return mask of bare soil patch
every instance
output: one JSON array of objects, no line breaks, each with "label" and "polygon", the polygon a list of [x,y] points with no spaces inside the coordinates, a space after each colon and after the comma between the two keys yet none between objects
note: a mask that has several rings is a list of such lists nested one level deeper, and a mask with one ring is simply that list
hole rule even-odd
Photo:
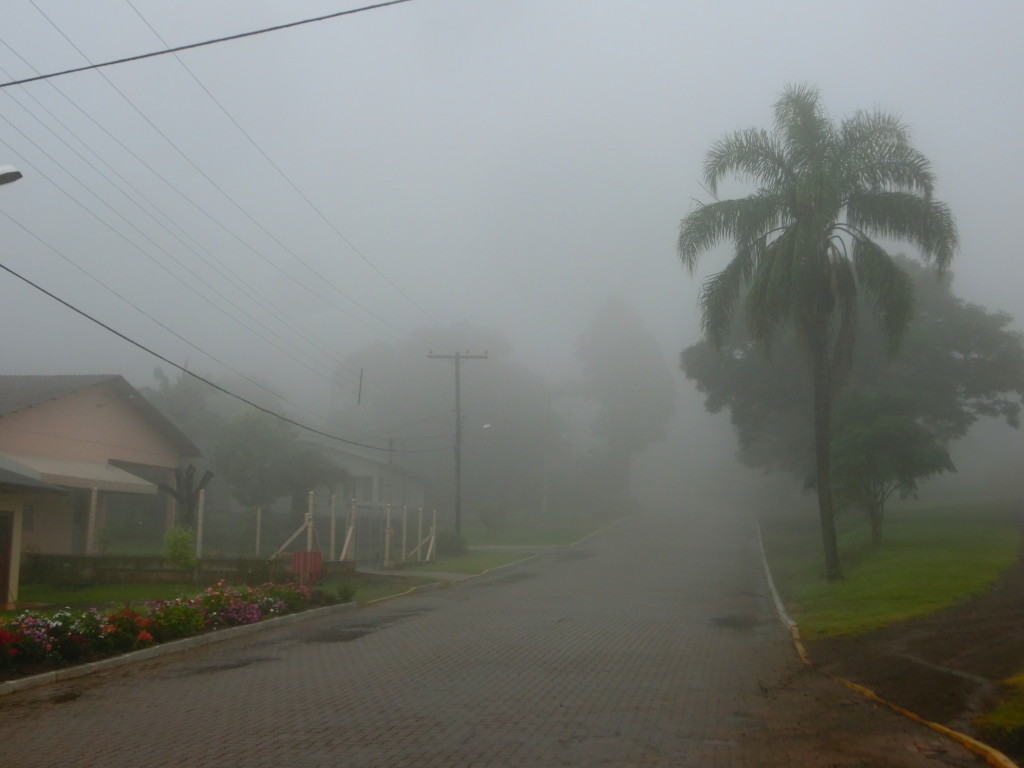
[{"label": "bare soil patch", "polygon": [[[817,640],[808,644],[809,655],[816,666],[823,672],[867,686],[883,698],[931,720],[977,737],[971,719],[990,705],[999,690],[999,682],[1024,669],[1024,558],[1020,558],[986,593],[926,617],[910,620],[861,636]],[[1024,760],[1024,753],[997,745],[1016,761]]]}]

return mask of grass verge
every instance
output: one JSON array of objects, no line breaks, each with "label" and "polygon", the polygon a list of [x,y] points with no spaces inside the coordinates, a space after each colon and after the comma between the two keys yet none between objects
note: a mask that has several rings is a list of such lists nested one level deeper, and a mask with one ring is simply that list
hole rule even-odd
[{"label": "grass verge", "polygon": [[983,738],[1001,748],[1019,755],[1024,749],[1024,671],[1003,682],[1003,693],[990,710],[979,715],[973,721],[978,728]]},{"label": "grass verge", "polygon": [[[39,612],[56,611],[64,607],[87,609],[93,607],[99,609],[150,600],[170,600],[180,597],[190,597],[202,591],[202,587],[191,584],[122,583],[96,584],[78,587],[28,583],[20,586],[19,593],[19,603],[41,606]],[[15,616],[19,611],[0,611],[0,618]]]},{"label": "grass verge", "polygon": [[864,633],[892,623],[930,613],[980,593],[1014,562],[1021,545],[1017,521],[1006,504],[976,504],[959,506],[901,509],[890,514],[884,530],[885,542],[880,548],[871,547],[868,526],[854,523],[841,532],[840,544],[845,570],[845,580],[830,583],[823,579],[818,531],[804,519],[797,527],[789,521],[767,520],[763,528],[765,544],[776,581],[791,614],[807,639]]}]

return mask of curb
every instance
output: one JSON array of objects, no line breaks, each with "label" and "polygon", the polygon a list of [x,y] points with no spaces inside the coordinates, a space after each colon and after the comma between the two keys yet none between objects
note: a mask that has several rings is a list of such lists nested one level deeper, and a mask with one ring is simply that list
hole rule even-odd
[{"label": "curb", "polygon": [[810,668],[875,702],[882,705],[955,741],[968,750],[984,759],[986,763],[994,768],[1020,768],[1020,766],[1000,751],[967,735],[943,725],[923,718],[917,714],[879,696],[871,689],[840,677],[829,674],[817,668],[810,659],[800,636],[799,627],[789,616],[773,579],[764,548],[759,521],[757,527],[758,539],[764,570],[779,619],[788,630],[796,652],[801,661]]},{"label": "curb", "polygon": [[91,662],[0,683],[0,697],[14,693],[93,674],[126,665],[209,645],[264,630],[323,616],[333,612],[340,612],[354,609],[359,606],[354,602],[317,608],[267,619],[251,624],[222,629]]}]

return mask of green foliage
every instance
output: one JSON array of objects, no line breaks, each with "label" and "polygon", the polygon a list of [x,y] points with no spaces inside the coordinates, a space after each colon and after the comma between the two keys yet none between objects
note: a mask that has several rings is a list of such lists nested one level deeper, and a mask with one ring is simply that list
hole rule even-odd
[{"label": "green foliage", "polygon": [[164,555],[167,562],[175,568],[190,569],[196,566],[194,533],[191,528],[173,527],[166,532],[164,539],[165,550]]},{"label": "green foliage", "polygon": [[95,608],[79,613],[66,608],[49,615],[33,612],[23,612],[8,620],[0,622],[0,669],[17,669],[32,665],[59,666],[70,663],[143,648],[161,642],[221,627],[253,623],[268,617],[304,609],[310,602],[310,592],[304,587],[288,584],[266,584],[259,587],[236,588],[219,582],[194,598],[149,602],[139,607],[128,605],[110,613],[102,613]]},{"label": "green foliage", "polygon": [[331,605],[351,602],[356,592],[356,586],[352,583],[348,581],[333,582],[330,586],[326,585],[313,590],[311,596],[312,602],[324,605]]},{"label": "green foliage", "polygon": [[972,722],[979,729],[981,738],[986,742],[1008,752],[1018,753],[1024,749],[1024,673],[1020,673],[1003,682],[1000,696],[991,709],[977,716]]},{"label": "green foliage", "polygon": [[247,507],[266,506],[282,496],[303,496],[317,486],[347,479],[346,473],[314,446],[296,444],[291,428],[283,421],[260,412],[248,412],[225,423],[215,447],[215,464],[230,486],[232,494],[239,503]]},{"label": "green foliage", "polygon": [[870,517],[875,543],[881,543],[881,525],[885,503],[895,491],[903,498],[916,495],[918,480],[955,469],[947,450],[937,437],[915,419],[912,401],[906,396],[870,389],[856,389],[848,393],[838,413],[836,432],[832,441],[832,452],[834,487],[838,499],[859,509]]},{"label": "green foliage", "polygon": [[[1024,342],[1005,313],[991,312],[955,297],[949,277],[937,279],[934,273],[906,257],[895,258],[910,276],[918,308],[899,351],[891,355],[883,332],[869,316],[862,323],[850,378],[851,389],[871,389],[908,400],[914,418],[943,444],[961,437],[981,417],[1001,417],[1011,426],[1017,425],[1024,389]],[[718,351],[707,340],[687,348],[682,355],[682,369],[705,396],[705,408],[714,413],[727,409],[740,443],[740,458],[749,466],[806,476],[813,468],[812,415],[806,405],[810,397],[809,383],[801,365],[800,351],[794,336],[786,333],[774,342],[769,358],[756,349],[742,328],[736,328]],[[859,308],[860,315],[870,315],[866,305]]]},{"label": "green foliage", "polygon": [[734,243],[733,261],[705,281],[700,297],[703,334],[717,347],[727,339],[740,302],[752,342],[768,350],[783,330],[791,327],[807,362],[813,396],[816,481],[828,579],[842,577],[836,542],[829,459],[831,400],[851,366],[859,296],[870,297],[872,312],[891,349],[895,349],[910,322],[913,296],[908,276],[872,237],[905,240],[943,271],[951,261],[959,240],[949,208],[932,197],[934,178],[928,160],[911,145],[908,132],[896,117],[880,112],[860,112],[835,124],[828,116],[813,86],[788,86],[776,103],[773,130],[744,129],[716,141],[704,160],[704,186],[715,196],[719,181],[730,175],[755,182],[757,190],[745,198],[713,201],[694,210],[681,223],[677,247],[682,264],[692,272],[702,254],[723,239]]},{"label": "green foliage", "polygon": [[263,413],[250,411],[229,421],[224,426],[215,446],[215,466],[227,481],[236,500],[245,507],[252,507],[269,504],[289,492],[289,485],[280,459],[287,454],[292,442],[291,430],[286,423]]},{"label": "green foliage", "polygon": [[984,591],[1015,561],[1020,551],[1021,536],[1013,508],[996,505],[974,505],[953,507],[901,509],[890,514],[887,547],[869,547],[870,533],[868,525],[851,526],[839,539],[849,566],[844,581],[827,583],[821,579],[820,561],[807,553],[817,535],[805,526],[789,527],[767,520],[763,523],[764,541],[775,579],[792,616],[808,638],[861,634],[895,622],[934,612]]}]

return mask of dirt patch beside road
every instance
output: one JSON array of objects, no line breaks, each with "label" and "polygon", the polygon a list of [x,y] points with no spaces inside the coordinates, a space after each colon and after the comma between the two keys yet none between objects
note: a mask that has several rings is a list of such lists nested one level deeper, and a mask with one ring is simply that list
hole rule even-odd
[{"label": "dirt patch beside road", "polygon": [[[1024,558],[1020,558],[988,592],[963,603],[922,618],[907,621],[861,636],[819,640],[807,644],[811,660],[824,672],[865,685],[885,699],[908,709],[927,719],[975,736],[971,719],[989,705],[997,694],[999,682],[1024,669]],[[1024,753],[1008,755],[1021,762]]]}]

